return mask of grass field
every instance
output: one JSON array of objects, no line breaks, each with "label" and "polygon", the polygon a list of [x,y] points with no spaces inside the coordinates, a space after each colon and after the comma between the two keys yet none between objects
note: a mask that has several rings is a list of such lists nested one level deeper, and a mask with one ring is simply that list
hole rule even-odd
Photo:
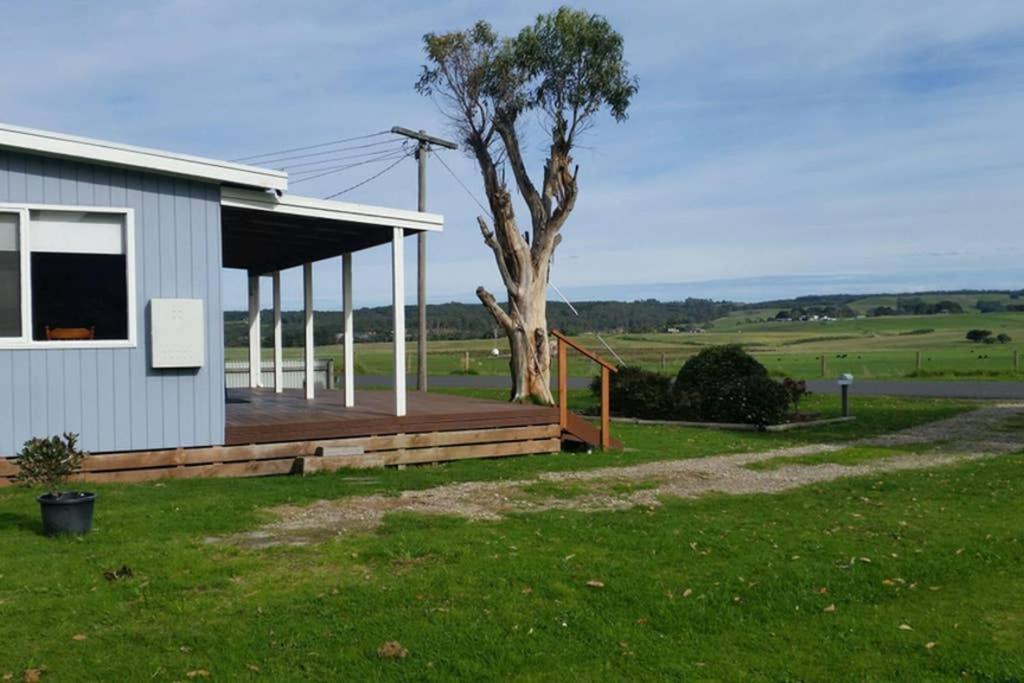
[{"label": "grass field", "polygon": [[[826,356],[826,376],[832,377],[847,371],[861,378],[1024,379],[1024,370],[1013,371],[1013,351],[1024,352],[1024,313],[1004,313],[886,317],[820,322],[767,323],[754,321],[768,312],[744,311],[719,320],[701,334],[633,334],[603,335],[606,341],[624,361],[673,373],[686,359],[708,344],[739,343],[761,360],[773,375],[809,379],[821,376],[821,354]],[[507,343],[503,340],[435,341],[430,344],[429,366],[432,374],[464,373],[466,352],[472,374],[501,375],[508,373]],[[356,345],[356,367],[359,374],[386,375],[391,372],[391,344],[376,343]],[[1008,344],[973,344],[964,339],[967,329],[981,328],[1010,335],[1014,341]],[[574,353],[570,358],[570,373],[575,376],[593,375],[595,366]],[[612,360],[612,356],[594,335],[582,335],[577,340]],[[317,357],[332,357],[341,368],[341,350],[338,345],[317,348]],[[247,358],[247,349],[228,348],[227,358],[238,361]],[[411,343],[407,365],[415,373],[415,349]],[[301,358],[301,349],[285,349],[288,358]],[[921,352],[921,369],[917,368],[917,352]],[[494,348],[499,349],[500,357],[489,355]]]},{"label": "grass field", "polygon": [[[29,491],[0,492],[0,675],[20,681],[25,670],[38,669],[44,680],[337,679],[439,680],[451,678],[539,680],[663,679],[770,680],[1018,680],[1024,668],[1024,476],[1024,454],[930,470],[835,481],[776,495],[714,496],[616,512],[551,511],[483,522],[406,514],[389,517],[378,531],[338,537],[317,546],[249,550],[204,541],[209,537],[254,528],[267,519],[265,507],[376,493],[392,496],[445,483],[521,478],[536,474],[851,439],[952,415],[971,406],[961,402],[864,398],[856,422],[783,435],[632,426],[619,429],[630,451],[606,454],[564,454],[395,470],[247,480],[179,480],[143,485],[100,485],[96,527],[86,538],[53,540],[38,536],[38,511]],[[378,647],[394,640],[409,652],[403,659],[380,658]],[[133,576],[109,581],[103,572],[130,566]]]}]

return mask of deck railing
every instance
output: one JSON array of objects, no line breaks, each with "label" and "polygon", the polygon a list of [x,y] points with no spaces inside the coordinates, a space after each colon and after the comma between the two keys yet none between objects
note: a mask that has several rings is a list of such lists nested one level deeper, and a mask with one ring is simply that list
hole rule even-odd
[{"label": "deck railing", "polygon": [[559,414],[561,428],[565,429],[569,426],[568,393],[568,349],[572,348],[601,367],[600,433],[600,447],[605,450],[610,448],[612,444],[610,425],[610,400],[609,396],[610,382],[610,373],[618,371],[617,367],[607,361],[591,351],[573,341],[558,330],[552,330],[550,334],[557,339]]}]

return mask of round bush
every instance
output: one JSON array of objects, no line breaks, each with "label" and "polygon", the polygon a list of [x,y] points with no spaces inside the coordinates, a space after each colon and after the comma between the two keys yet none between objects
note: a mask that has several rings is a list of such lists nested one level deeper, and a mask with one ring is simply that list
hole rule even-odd
[{"label": "round bush", "polygon": [[712,411],[717,421],[753,424],[761,427],[782,422],[787,414],[790,403],[790,394],[782,384],[765,376],[752,375],[731,381],[715,394],[712,400]]},{"label": "round bush", "polygon": [[683,419],[724,420],[715,414],[718,403],[716,398],[726,386],[738,380],[749,377],[767,377],[767,369],[738,345],[708,346],[686,362],[679,371],[673,386],[673,394],[678,408],[677,415]]},{"label": "round bush", "polygon": [[[645,419],[665,419],[673,416],[673,404],[670,378],[659,373],[647,370],[637,366],[620,366],[617,373],[611,373],[609,389],[610,408],[612,415]],[[591,390],[596,396],[600,396],[601,382],[600,377],[595,377],[591,384]]]}]

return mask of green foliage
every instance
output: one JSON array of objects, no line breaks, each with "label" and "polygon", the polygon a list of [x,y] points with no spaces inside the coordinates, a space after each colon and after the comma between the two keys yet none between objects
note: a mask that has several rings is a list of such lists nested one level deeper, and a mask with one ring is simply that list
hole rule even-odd
[{"label": "green foliage", "polygon": [[996,341],[1003,344],[1008,343],[1012,341],[1012,337],[1005,333],[999,333],[996,337]]},{"label": "green foliage", "polygon": [[34,438],[26,442],[16,458],[19,469],[16,480],[25,486],[42,486],[51,494],[56,496],[70,475],[78,470],[87,454],[77,448],[78,434],[66,433],[62,436],[55,436],[48,438]]},{"label": "green foliage", "polygon": [[798,411],[800,402],[804,396],[810,393],[805,380],[795,380],[789,377],[783,379],[782,385],[788,395],[794,411]]},{"label": "green foliage", "polygon": [[705,348],[686,362],[678,372],[673,388],[675,399],[680,408],[680,417],[684,419],[694,419],[717,420],[716,409],[718,405],[717,396],[725,386],[737,380],[751,376],[760,376],[767,377],[767,371],[764,366],[737,345],[722,345]]},{"label": "green foliage", "polygon": [[752,424],[761,427],[782,422],[787,414],[791,401],[791,395],[782,384],[764,375],[750,375],[731,380],[708,398],[706,417],[714,421]]},{"label": "green foliage", "polygon": [[[719,422],[734,422],[754,424],[760,426],[782,422],[795,395],[780,383],[769,378],[765,367],[736,344],[707,347],[685,363],[678,373],[673,388],[677,415],[684,419],[695,419]],[[793,383],[792,392],[799,392],[796,401],[806,393],[806,384],[800,391],[800,383]]]},{"label": "green foliage", "polygon": [[487,21],[478,21],[469,29],[440,34],[430,32],[423,37],[428,64],[423,66],[415,90],[424,95],[437,97],[468,141],[496,120],[512,126],[522,113],[536,110],[544,113],[552,126],[553,141],[563,144],[565,154],[571,149],[576,134],[589,125],[595,115],[605,107],[617,121],[625,119],[632,98],[637,91],[637,82],[624,59],[622,38],[601,15],[564,7],[550,13],[538,16],[533,26],[525,27],[516,37],[500,37]]},{"label": "green foliage", "polygon": [[976,343],[982,342],[991,337],[993,331],[984,329],[971,329],[966,334],[966,339]]},{"label": "green foliage", "polygon": [[[616,415],[645,419],[671,419],[674,414],[674,405],[671,387],[671,377],[636,366],[619,366],[617,373],[611,373],[609,385],[609,397],[612,413]],[[595,397],[600,397],[601,381],[599,376],[594,378],[591,384],[591,391]]]}]

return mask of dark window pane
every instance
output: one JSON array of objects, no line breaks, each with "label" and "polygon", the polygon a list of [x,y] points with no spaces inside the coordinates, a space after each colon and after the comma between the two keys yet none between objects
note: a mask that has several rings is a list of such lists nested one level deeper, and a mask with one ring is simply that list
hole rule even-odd
[{"label": "dark window pane", "polygon": [[34,340],[47,340],[46,328],[77,328],[94,329],[94,340],[125,340],[128,336],[128,318],[126,264],[125,255],[33,252],[31,256],[31,271],[33,336]]}]

